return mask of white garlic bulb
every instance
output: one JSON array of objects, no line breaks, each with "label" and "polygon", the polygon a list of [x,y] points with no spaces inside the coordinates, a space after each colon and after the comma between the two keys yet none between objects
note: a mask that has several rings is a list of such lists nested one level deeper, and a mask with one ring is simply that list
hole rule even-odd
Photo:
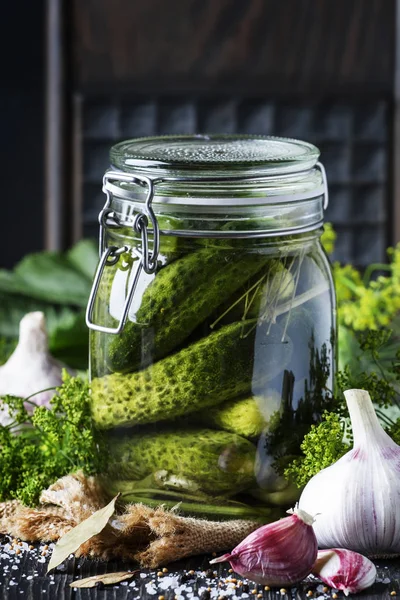
[{"label": "white garlic bulb", "polygon": [[320,548],[345,548],[369,555],[400,553],[400,448],[381,427],[377,417],[369,393],[363,390],[347,390],[345,394],[352,425],[354,441],[353,449],[336,462],[313,477],[306,486],[299,501],[299,508],[316,516],[314,528]]},{"label": "white garlic bulb", "polygon": [[[62,382],[62,371],[63,365],[51,356],[48,349],[48,338],[44,313],[38,311],[26,314],[20,321],[19,340],[17,347],[6,363],[0,367],[0,396],[9,395],[25,398],[32,396],[31,400],[39,405],[47,404],[54,395],[54,390],[42,391],[48,388],[59,386]],[[0,407],[0,423],[4,425],[9,423],[10,418],[6,407]]]}]

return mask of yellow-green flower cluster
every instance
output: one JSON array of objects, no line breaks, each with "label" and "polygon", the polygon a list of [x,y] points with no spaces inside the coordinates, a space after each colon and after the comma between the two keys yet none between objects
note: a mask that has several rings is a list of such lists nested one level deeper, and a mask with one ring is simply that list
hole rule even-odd
[{"label": "yellow-green flower cluster", "polygon": [[321,239],[322,244],[328,254],[330,254],[333,252],[335,243],[337,236],[336,232],[335,232],[331,223],[324,223],[324,230]]},{"label": "yellow-green flower cluster", "polygon": [[[355,269],[348,265],[343,267],[338,264],[334,264],[334,275],[338,299],[338,317],[339,323],[355,330],[377,329],[390,325],[392,320],[400,310],[400,243],[394,248],[389,249],[388,254],[391,261],[388,265],[372,265],[367,269],[364,277]],[[375,270],[386,270],[388,274],[379,276],[375,279],[370,278]]]},{"label": "yellow-green flower cluster", "polygon": [[338,305],[340,307],[346,302],[351,301],[358,296],[359,290],[363,289],[363,284],[361,275],[359,271],[351,265],[346,265],[342,266],[339,262],[335,262],[333,266],[333,272]]},{"label": "yellow-green flower cluster", "polygon": [[[389,259],[389,264],[372,264],[366,270],[364,276],[355,268],[350,265],[342,266],[339,262],[334,263],[333,268],[338,307],[338,323],[357,331],[374,330],[390,325],[393,319],[400,311],[400,243],[394,248],[389,248],[387,252]],[[328,255],[333,252],[336,235],[331,225],[326,223],[321,240]],[[388,272],[386,275],[372,276],[378,271]]]}]

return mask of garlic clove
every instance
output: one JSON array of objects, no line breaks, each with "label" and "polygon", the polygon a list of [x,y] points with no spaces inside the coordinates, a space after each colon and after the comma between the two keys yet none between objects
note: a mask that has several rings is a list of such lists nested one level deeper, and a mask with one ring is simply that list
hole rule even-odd
[{"label": "garlic clove", "polygon": [[[6,363],[0,367],[0,396],[11,395],[23,398],[31,397],[32,401],[39,405],[46,405],[54,395],[54,390],[47,390],[62,385],[62,370],[64,366],[50,355],[48,348],[48,336],[46,326],[45,315],[41,312],[37,311],[25,315],[20,321],[19,340],[17,347]],[[8,410],[0,406],[0,422],[7,425],[9,421]]]},{"label": "garlic clove", "polygon": [[229,553],[210,561],[211,564],[228,561],[235,572],[257,583],[274,586],[289,585],[299,582],[310,574],[317,556],[317,542],[312,526],[314,518],[296,506],[292,511],[288,511],[290,516],[270,524],[262,526],[247,537]]},{"label": "garlic clove", "polygon": [[347,390],[345,394],[353,429],[354,443],[353,449],[336,462],[313,477],[304,488],[299,501],[300,508],[311,514],[318,515],[314,526],[319,548],[344,548],[369,555],[400,553],[400,448],[381,427],[368,392],[361,390]]},{"label": "garlic clove", "polygon": [[376,579],[377,574],[375,565],[366,557],[358,553],[345,549],[334,548],[327,550],[320,550],[313,568],[312,573],[320,579],[324,583],[335,589],[343,591],[346,596],[350,594],[359,592],[373,585]]}]

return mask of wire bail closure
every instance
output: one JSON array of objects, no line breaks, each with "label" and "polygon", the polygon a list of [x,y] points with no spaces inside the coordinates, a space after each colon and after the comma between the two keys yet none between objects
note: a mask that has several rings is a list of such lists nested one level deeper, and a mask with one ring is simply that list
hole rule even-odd
[{"label": "wire bail closure", "polygon": [[[106,202],[99,216],[100,231],[99,238],[99,251],[100,259],[105,249],[105,232],[106,226],[110,228],[116,228],[121,227],[119,220],[111,208],[113,194],[108,184],[116,181],[139,185],[147,187],[147,195],[145,200],[143,213],[137,215],[132,227],[135,232],[141,235],[142,240],[145,235],[148,242],[148,235],[146,230],[143,235],[142,231],[148,229],[149,218],[152,224],[153,236],[153,250],[145,259],[146,266],[145,271],[152,274],[156,269],[157,259],[159,251],[159,229],[156,217],[152,207],[152,202],[154,195],[154,181],[146,176],[129,174],[119,171],[108,170],[103,177],[103,190],[106,195]],[[146,248],[148,254],[148,243],[146,243]]]},{"label": "wire bail closure", "polygon": [[329,197],[327,179],[325,168],[323,164],[319,161],[315,164],[315,167],[319,169],[321,173],[323,186],[324,190],[324,203],[323,207],[325,211],[328,207],[329,203]]},{"label": "wire bail closure", "polygon": [[[99,251],[100,261],[94,279],[86,311],[86,325],[92,330],[105,333],[118,334],[123,330],[142,269],[148,274],[154,273],[157,267],[157,261],[159,250],[159,227],[152,206],[152,202],[154,195],[154,183],[150,178],[116,171],[108,170],[103,177],[103,190],[106,195],[106,202],[99,216],[100,231],[99,238]],[[102,275],[106,266],[111,266],[117,263],[121,255],[129,251],[139,259],[129,286],[119,323],[115,328],[106,327],[93,322],[93,315],[97,294],[100,284]],[[148,187],[143,213],[137,214],[131,228],[141,236],[141,250],[130,248],[124,245],[120,248],[113,246],[106,248],[105,239],[106,227],[113,228],[120,228],[121,224],[111,207],[112,199],[112,193],[107,184],[113,181],[117,181],[135,184]],[[152,225],[153,249],[149,251],[149,219]]]}]

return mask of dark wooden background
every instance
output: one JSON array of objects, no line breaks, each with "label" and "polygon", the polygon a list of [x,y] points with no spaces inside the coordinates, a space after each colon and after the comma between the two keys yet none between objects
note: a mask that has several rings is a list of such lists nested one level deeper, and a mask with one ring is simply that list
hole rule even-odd
[{"label": "dark wooden background", "polygon": [[44,242],[44,182],[45,178],[44,165],[44,97],[45,75],[44,62],[45,0],[21,0],[21,2],[1,2],[1,18],[2,32],[0,37],[1,63],[0,96],[1,194],[0,267],[10,266],[27,252],[42,249]]},{"label": "dark wooden background", "polygon": [[362,266],[385,259],[385,247],[400,238],[395,164],[397,159],[395,78],[396,70],[396,1],[371,0],[286,0],[280,3],[273,0],[204,0],[172,1],[86,0],[66,4],[58,0],[49,0],[54,22],[69,26],[50,29],[50,74],[48,90],[49,107],[59,119],[48,119],[47,205],[46,246],[60,248],[85,235],[97,235],[97,216],[103,202],[99,183],[108,164],[108,147],[123,138],[154,134],[208,132],[273,134],[306,139],[320,146],[331,190],[331,205],[326,215],[340,233],[335,258]]},{"label": "dark wooden background", "polygon": [[[34,3],[24,0],[17,5],[6,3],[2,10],[4,62],[0,116],[3,136],[3,227],[0,242],[1,266],[9,266],[27,252],[41,247],[62,248],[95,231],[94,214],[101,208],[100,174],[107,165],[107,149],[114,141],[128,136],[197,130],[202,126],[225,131],[245,131],[303,136],[321,145],[333,191],[336,213],[327,214],[344,232],[339,257],[365,264],[374,254],[381,259],[385,245],[400,239],[400,209],[398,177],[399,120],[398,115],[398,0],[281,0],[186,0],[38,0]],[[231,115],[245,102],[249,118],[245,122]],[[371,246],[370,255],[363,256],[354,239],[362,246]],[[352,232],[357,225],[365,229],[364,237]],[[366,122],[362,132],[356,122]],[[374,216],[380,233],[374,232]],[[87,171],[95,163],[88,181]]]},{"label": "dark wooden background", "polygon": [[393,87],[395,27],[394,15],[395,3],[391,1],[367,0],[286,0],[279,2],[272,0],[191,0],[185,1],[141,0],[134,2],[127,0],[76,0],[72,2],[73,44],[73,71],[75,88],[86,90],[93,86],[163,91],[200,91],[208,95],[215,85],[220,93],[225,91],[235,94],[242,88],[246,93],[315,96],[344,93],[367,94],[391,94]]}]

